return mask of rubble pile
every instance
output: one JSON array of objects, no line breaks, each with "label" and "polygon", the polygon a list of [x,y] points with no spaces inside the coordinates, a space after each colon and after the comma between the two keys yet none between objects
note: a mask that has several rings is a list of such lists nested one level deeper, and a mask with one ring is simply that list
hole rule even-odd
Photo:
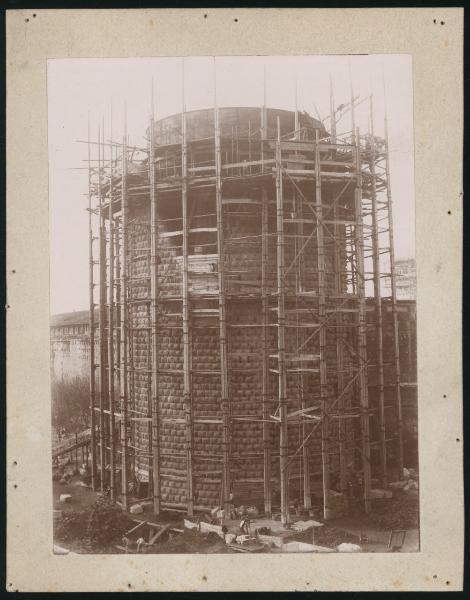
[{"label": "rubble pile", "polygon": [[91,507],[78,511],[63,513],[56,523],[55,532],[55,539],[62,542],[78,541],[91,550],[105,549],[109,546],[121,540],[123,532],[131,527],[133,522],[120,508],[104,497],[100,497]]},{"label": "rubble pile", "polygon": [[411,468],[403,468],[403,478],[402,480],[390,483],[388,487],[394,490],[402,490],[406,492],[418,491],[419,487],[418,474],[415,469]]},{"label": "rubble pile", "polygon": [[190,553],[203,553],[207,554],[216,553],[227,553],[229,551],[224,541],[216,534],[212,532],[204,533],[193,531],[185,530],[184,534],[179,535],[174,537],[168,541],[161,544],[153,549],[153,553],[175,554]]}]

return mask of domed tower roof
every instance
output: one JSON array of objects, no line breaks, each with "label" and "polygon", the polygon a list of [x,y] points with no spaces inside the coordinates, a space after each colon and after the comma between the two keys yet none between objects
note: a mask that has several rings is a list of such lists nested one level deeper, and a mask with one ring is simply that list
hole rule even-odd
[{"label": "domed tower roof", "polygon": [[[231,136],[235,134],[239,136],[250,131],[252,135],[261,130],[262,108],[258,107],[224,107],[219,109],[219,123],[222,138]],[[195,110],[186,113],[186,124],[187,142],[201,140],[214,137],[214,108],[209,109]],[[181,140],[181,112],[156,121],[154,127],[155,141],[157,145],[166,145],[179,144]],[[266,108],[267,125],[267,139],[277,138],[277,120],[279,117],[281,136],[293,135],[295,128],[295,111],[272,108]],[[328,135],[322,123],[305,112],[299,112],[299,127],[303,130],[302,135],[303,139],[315,139],[315,129],[320,129],[320,138]]]}]

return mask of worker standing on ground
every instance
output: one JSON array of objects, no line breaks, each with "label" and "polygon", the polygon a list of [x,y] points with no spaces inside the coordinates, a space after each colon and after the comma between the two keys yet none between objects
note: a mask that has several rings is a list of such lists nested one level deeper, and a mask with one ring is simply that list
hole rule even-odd
[{"label": "worker standing on ground", "polygon": [[250,534],[250,529],[249,531],[250,525],[250,519],[246,517],[244,517],[240,522],[240,529],[242,533],[248,535]]}]

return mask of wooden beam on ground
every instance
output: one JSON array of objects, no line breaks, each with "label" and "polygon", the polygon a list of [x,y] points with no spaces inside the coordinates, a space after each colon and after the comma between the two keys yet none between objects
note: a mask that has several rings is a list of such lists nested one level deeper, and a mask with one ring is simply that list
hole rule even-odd
[{"label": "wooden beam on ground", "polygon": [[150,538],[148,544],[151,545],[155,543],[158,539],[161,535],[171,527],[169,525],[165,525]]}]

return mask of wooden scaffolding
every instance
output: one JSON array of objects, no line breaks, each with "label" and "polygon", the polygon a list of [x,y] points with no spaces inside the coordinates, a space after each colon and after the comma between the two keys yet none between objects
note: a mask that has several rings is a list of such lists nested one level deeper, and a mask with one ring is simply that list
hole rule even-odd
[{"label": "wooden scaffolding", "polygon": [[[105,491],[127,511],[132,497],[151,499],[156,515],[166,506],[192,513],[200,508],[195,495],[196,482],[220,480],[219,504],[229,512],[234,490],[234,464],[240,457],[233,444],[233,429],[241,422],[259,422],[262,439],[262,493],[266,515],[279,508],[283,524],[290,524],[294,491],[305,510],[312,508],[312,477],[320,476],[325,520],[333,515],[331,492],[333,486],[347,497],[352,471],[360,473],[364,511],[370,511],[372,476],[387,484],[392,454],[399,478],[403,470],[403,424],[388,141],[375,136],[372,99],[368,134],[356,129],[354,111],[358,101],[350,94],[351,131],[338,136],[332,88],[329,132],[303,124],[296,106],[293,131],[281,131],[279,116],[273,126],[265,101],[259,111],[259,129],[247,122],[222,131],[216,93],[212,111],[213,134],[211,139],[189,140],[184,94],[177,145],[157,140],[153,93],[146,148],[130,146],[125,125],[121,142],[106,139],[104,122],[100,123],[97,141],[88,140],[89,188],[90,366],[91,454],[93,488]],[[233,376],[243,371],[256,373],[262,389],[255,408],[247,415],[233,413]],[[231,336],[242,327],[260,332],[262,355],[252,366],[239,367],[232,352]],[[218,340],[218,364],[202,368],[194,356],[194,336],[199,331],[213,331]],[[202,379],[220,390],[220,410],[216,415],[194,410],[194,382]],[[229,257],[234,248],[251,244],[259,250],[259,268],[253,280],[251,267],[233,267]],[[198,291],[192,269],[194,247],[203,248],[204,263],[213,267],[211,285]],[[195,430],[209,425],[221,441],[219,453],[202,453],[194,448]],[[161,385],[181,387],[183,400],[179,416],[171,416],[162,408]],[[231,319],[233,304],[257,301],[261,320],[248,324]],[[182,355],[179,368],[165,366],[163,333],[169,338],[181,339]],[[184,452],[171,451],[162,441],[163,428],[169,421],[184,437]],[[385,356],[383,302],[391,303],[393,351]],[[169,503],[162,498],[162,483],[168,480],[182,484],[184,501]],[[258,231],[244,235],[227,235],[231,220],[256,222]],[[180,276],[162,266],[161,252],[174,253]],[[175,456],[185,458],[184,474],[164,466]],[[146,464],[146,491],[139,490],[139,470]],[[196,143],[207,148],[204,161],[194,149]],[[312,472],[315,455],[321,459],[321,473]],[[171,215],[164,211],[169,197],[176,208]],[[384,279],[390,280],[390,296],[384,298]],[[373,358],[367,351],[373,332]],[[276,485],[280,491],[279,501],[273,497]],[[371,284],[373,301],[367,301]],[[311,444],[318,437],[319,449]]]}]

